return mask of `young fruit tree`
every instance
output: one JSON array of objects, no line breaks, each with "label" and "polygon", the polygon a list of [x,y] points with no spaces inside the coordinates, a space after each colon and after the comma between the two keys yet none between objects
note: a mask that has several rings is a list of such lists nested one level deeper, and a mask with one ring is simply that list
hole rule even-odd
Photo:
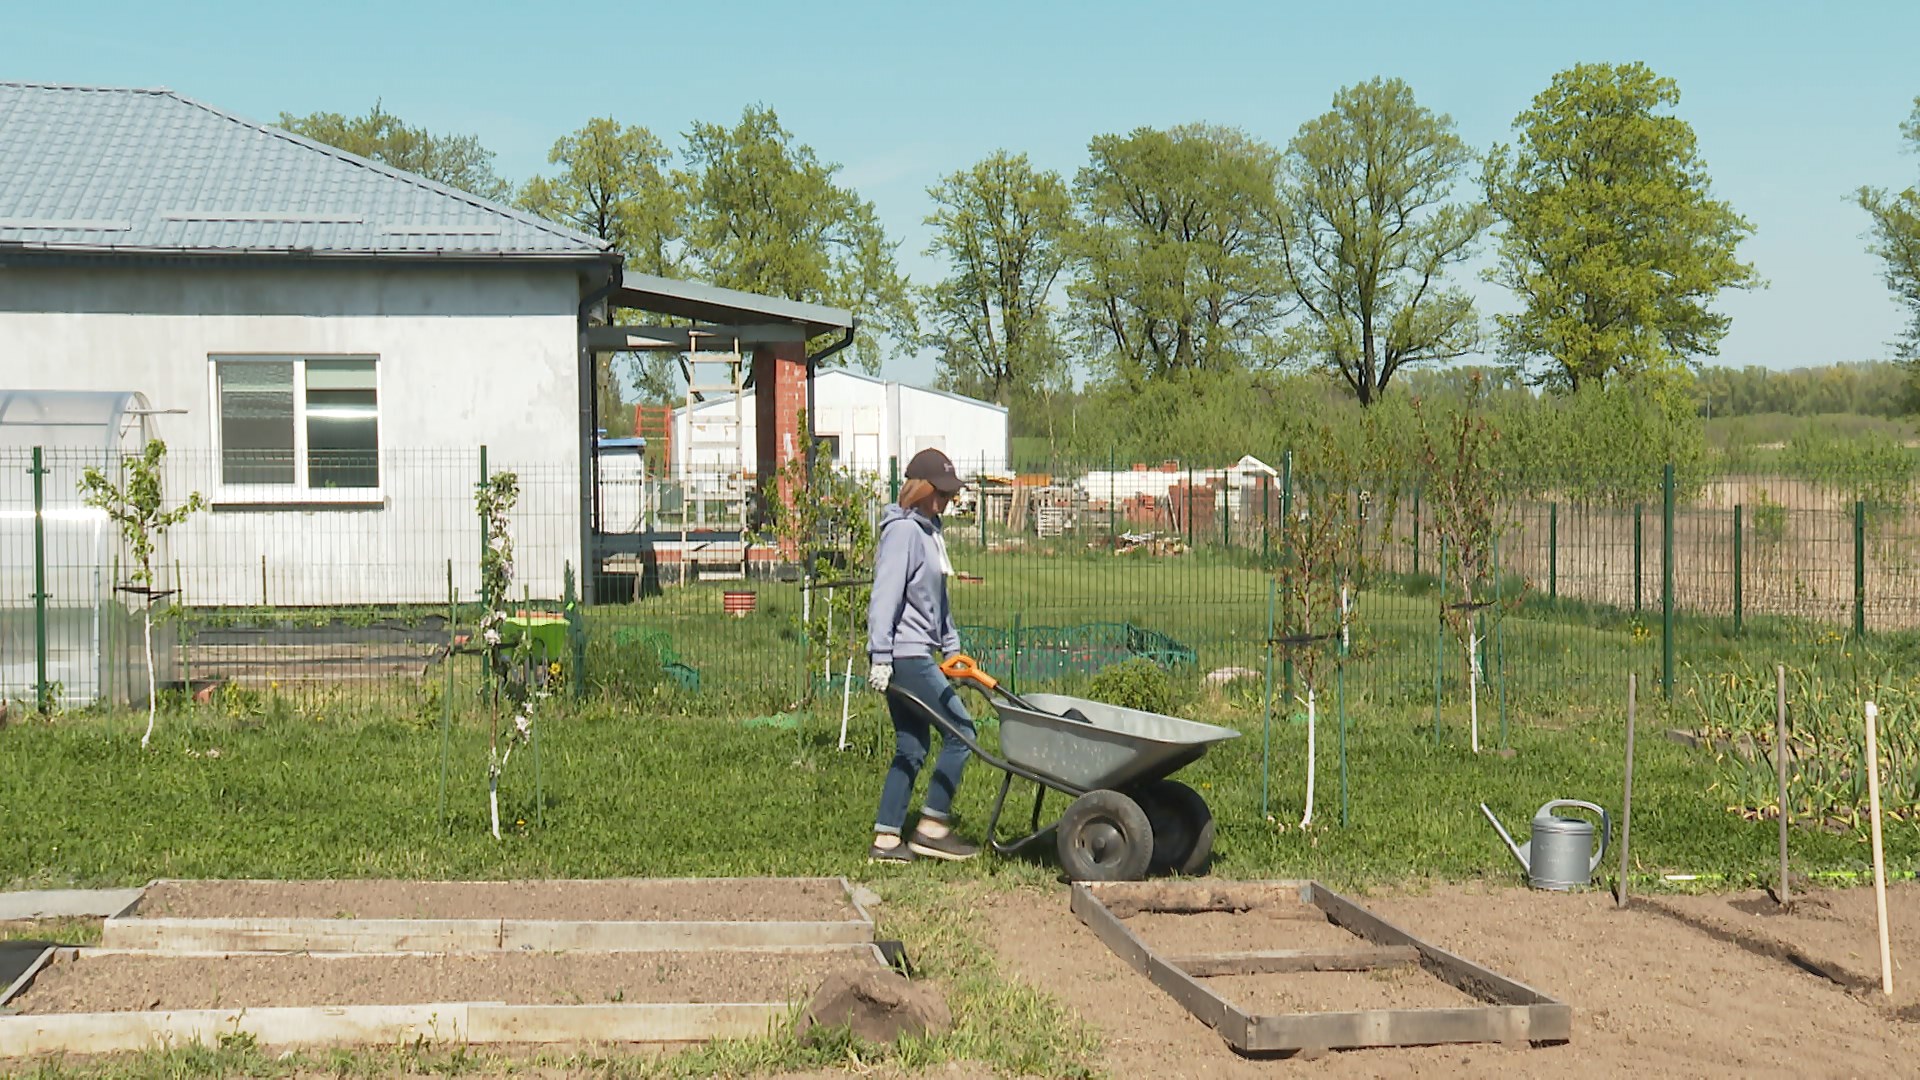
[{"label": "young fruit tree", "polygon": [[762,541],[777,545],[784,558],[797,558],[803,571],[803,615],[808,653],[805,671],[820,671],[824,685],[832,686],[835,642],[842,642],[845,652],[841,691],[843,713],[840,748],[845,749],[854,659],[863,649],[865,611],[870,587],[876,540],[875,521],[880,495],[868,475],[839,467],[818,454],[810,472],[805,459],[797,457],[781,468],[766,491],[766,519],[759,533]]},{"label": "young fruit tree", "polygon": [[128,581],[115,587],[118,591],[141,597],[148,692],[148,723],[140,744],[143,749],[149,746],[157,712],[157,691],[152,640],[153,602],[171,592],[154,589],[153,563],[156,551],[168,530],[186,520],[191,513],[204,509],[205,503],[198,491],[189,494],[177,508],[165,508],[162,467],[166,452],[164,441],[152,440],[138,456],[122,456],[117,478],[110,478],[96,466],[85,469],[78,487],[84,503],[102,511],[118,528],[130,555]]},{"label": "young fruit tree", "polygon": [[1351,590],[1359,530],[1348,485],[1326,471],[1295,487],[1291,514],[1283,514],[1280,532],[1284,555],[1278,574],[1284,619],[1280,632],[1304,691],[1307,725],[1307,773],[1303,827],[1312,824],[1315,795],[1317,699],[1329,672],[1329,652],[1337,651],[1349,635]]},{"label": "young fruit tree", "polygon": [[[548,697],[543,681],[530,674],[516,682],[510,675],[532,671],[532,636],[522,631],[508,644],[504,631],[514,571],[510,516],[519,496],[517,473],[503,472],[490,475],[476,487],[476,505],[486,534],[481,564],[481,592],[484,610],[478,627],[491,669],[488,789],[491,832],[496,841],[501,837],[498,798],[499,780],[516,747],[531,741],[537,703]],[[503,690],[514,715],[513,729],[501,740],[499,704]]]},{"label": "young fruit tree", "polygon": [[1446,418],[1437,431],[1435,418],[1418,405],[1423,483],[1433,510],[1425,525],[1442,553],[1441,573],[1447,586],[1438,592],[1440,620],[1462,646],[1469,691],[1470,739],[1473,752],[1479,753],[1477,691],[1481,676],[1481,614],[1486,611],[1496,622],[1517,596],[1495,601],[1499,570],[1495,556],[1503,525],[1497,506],[1500,477],[1492,466],[1492,448],[1501,435],[1478,410],[1479,381],[1476,376],[1474,389],[1456,417]]}]

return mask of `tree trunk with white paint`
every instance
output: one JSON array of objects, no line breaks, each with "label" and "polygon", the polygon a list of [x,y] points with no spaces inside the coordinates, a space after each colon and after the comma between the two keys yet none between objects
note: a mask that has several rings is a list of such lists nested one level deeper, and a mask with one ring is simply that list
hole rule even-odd
[{"label": "tree trunk with white paint", "polygon": [[144,620],[144,638],[147,680],[149,691],[149,720],[141,742],[142,750],[148,748],[155,724],[157,712],[157,687],[154,669],[154,658],[151,635],[151,609],[150,604],[143,610]]},{"label": "tree trunk with white paint", "polygon": [[1309,686],[1307,696],[1307,721],[1308,725],[1307,756],[1307,778],[1305,802],[1305,811],[1300,824],[1303,828],[1311,824],[1314,805],[1315,759],[1316,702],[1313,687]]}]

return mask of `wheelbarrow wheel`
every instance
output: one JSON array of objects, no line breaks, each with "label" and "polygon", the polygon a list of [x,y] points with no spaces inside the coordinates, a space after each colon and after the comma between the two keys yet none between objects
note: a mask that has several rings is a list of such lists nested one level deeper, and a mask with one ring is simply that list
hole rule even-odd
[{"label": "wheelbarrow wheel", "polygon": [[1152,874],[1171,873],[1191,876],[1202,872],[1210,858],[1215,832],[1213,817],[1204,799],[1188,785],[1171,779],[1162,779],[1146,785],[1132,794],[1146,814],[1152,828],[1153,850],[1149,870]]},{"label": "wheelbarrow wheel", "polygon": [[1063,815],[1057,830],[1057,851],[1068,879],[1075,881],[1123,881],[1144,879],[1154,852],[1153,829],[1145,811],[1132,799],[1116,790],[1094,790],[1076,800]]}]

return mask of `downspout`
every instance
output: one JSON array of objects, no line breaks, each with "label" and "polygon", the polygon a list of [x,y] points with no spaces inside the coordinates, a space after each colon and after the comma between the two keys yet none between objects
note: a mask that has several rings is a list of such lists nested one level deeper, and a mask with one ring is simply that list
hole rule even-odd
[{"label": "downspout", "polygon": [[597,478],[597,378],[587,333],[591,311],[616,289],[621,279],[621,267],[617,259],[610,265],[607,281],[582,297],[577,314],[578,371],[581,383],[579,394],[581,414],[580,443],[580,598],[584,605],[596,603],[597,556],[596,535],[599,529],[601,512]]}]

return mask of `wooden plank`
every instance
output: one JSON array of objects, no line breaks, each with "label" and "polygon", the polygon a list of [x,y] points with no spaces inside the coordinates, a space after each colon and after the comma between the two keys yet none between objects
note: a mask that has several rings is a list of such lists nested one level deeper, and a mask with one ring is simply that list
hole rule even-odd
[{"label": "wooden plank", "polygon": [[501,948],[502,920],[243,918],[136,918],[107,920],[103,927],[101,946],[162,952],[322,951],[338,952],[486,952]]},{"label": "wooden plank", "polygon": [[1156,954],[1124,925],[1084,884],[1077,883],[1072,886],[1070,907],[1109,949],[1174,999],[1192,1015],[1218,1032],[1232,1047],[1243,1048],[1251,1034],[1251,1019],[1247,1014]]},{"label": "wooden plank", "polygon": [[605,1004],[570,1006],[513,1006],[473,1004],[468,1007],[467,1041],[478,1043],[556,1043],[583,1042],[606,1043],[700,1042],[718,1038],[753,1038],[767,1035],[791,1014],[790,1005],[778,1003],[674,1004]]},{"label": "wooden plank", "polygon": [[134,1051],[196,1043],[216,1046],[221,1035],[248,1034],[266,1045],[303,1046],[414,1042],[460,1042],[466,1039],[468,1005],[461,1002],[417,1005],[375,1006],[290,1007],[107,1013],[37,1014],[0,1017],[0,1058],[62,1052],[87,1054]]},{"label": "wooden plank", "polygon": [[1503,1005],[1559,1005],[1556,1000],[1541,992],[1424,941],[1361,907],[1352,901],[1317,884],[1313,888],[1313,900],[1336,924],[1377,945],[1409,945],[1420,951],[1423,965],[1444,981],[1479,999]]},{"label": "wooden plank", "polygon": [[1419,950],[1410,946],[1376,946],[1371,948],[1341,949],[1248,951],[1173,957],[1166,961],[1196,978],[1202,977],[1326,971],[1361,971],[1415,964],[1420,961]]},{"label": "wooden plank", "polygon": [[868,944],[874,939],[872,922],[670,922],[660,921],[604,922],[503,920],[498,948],[517,951],[590,951],[594,952],[724,949]]},{"label": "wooden plank", "polygon": [[1456,1043],[1548,1041],[1556,1036],[1538,1030],[1535,1008],[1523,1005],[1440,1009],[1385,1009],[1345,1012],[1261,1016],[1256,1018],[1246,1049],[1257,1053],[1305,1049],[1341,1049],[1452,1044]]},{"label": "wooden plank", "polygon": [[1269,916],[1302,918],[1317,921],[1324,919],[1324,913],[1308,901],[1309,886],[1305,883],[1284,882],[1243,884],[1176,882],[1129,883],[1090,884],[1102,905],[1115,917],[1124,919],[1145,913],[1172,914],[1192,914],[1216,912],[1236,913],[1259,909]]}]

